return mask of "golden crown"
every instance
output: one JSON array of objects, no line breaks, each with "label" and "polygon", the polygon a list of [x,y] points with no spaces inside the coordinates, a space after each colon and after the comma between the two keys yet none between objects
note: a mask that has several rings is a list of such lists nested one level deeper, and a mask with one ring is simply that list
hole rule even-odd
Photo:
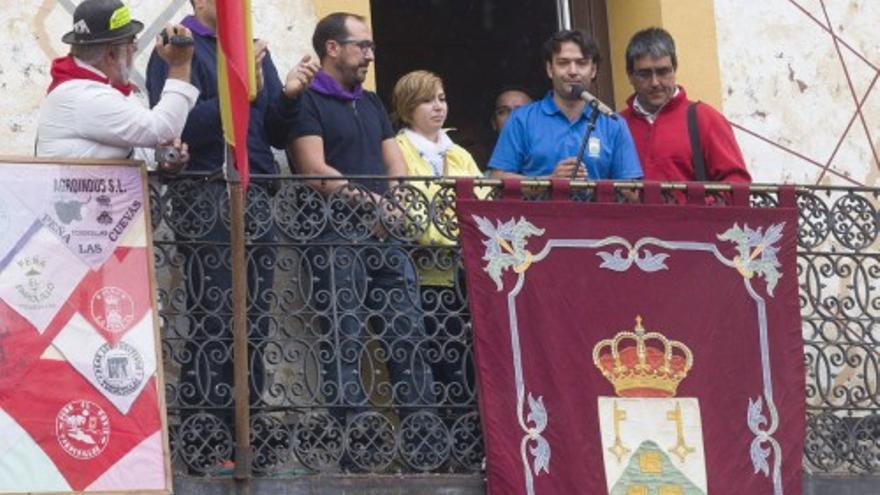
[{"label": "golden crown", "polygon": [[[613,385],[618,396],[625,397],[668,397],[675,396],[678,384],[685,378],[693,363],[693,355],[689,348],[680,342],[671,340],[656,332],[646,332],[642,324],[642,318],[637,316],[634,331],[624,331],[617,334],[611,339],[604,339],[593,347],[593,361],[602,373]],[[631,342],[629,346],[621,347],[623,342]]]}]

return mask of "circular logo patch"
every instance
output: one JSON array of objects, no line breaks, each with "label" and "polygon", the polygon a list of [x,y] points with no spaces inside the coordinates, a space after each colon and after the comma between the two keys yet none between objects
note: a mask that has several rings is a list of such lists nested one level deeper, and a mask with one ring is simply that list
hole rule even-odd
[{"label": "circular logo patch", "polygon": [[68,403],[60,410],[56,417],[56,435],[60,444],[64,451],[74,458],[82,460],[91,459],[101,454],[109,442],[110,434],[110,425],[109,418],[103,409],[91,401],[83,400],[76,400]]},{"label": "circular logo patch", "polygon": [[92,365],[97,380],[101,387],[112,394],[120,396],[128,395],[136,391],[143,382],[144,378],[144,364],[140,353],[132,346],[124,342],[119,342],[116,346],[106,343],[101,346],[94,357]]},{"label": "circular logo patch", "polygon": [[91,299],[91,315],[94,321],[104,329],[112,333],[119,333],[124,331],[129,328],[134,318],[134,302],[127,292],[122,289],[115,287],[105,287],[98,291]]}]

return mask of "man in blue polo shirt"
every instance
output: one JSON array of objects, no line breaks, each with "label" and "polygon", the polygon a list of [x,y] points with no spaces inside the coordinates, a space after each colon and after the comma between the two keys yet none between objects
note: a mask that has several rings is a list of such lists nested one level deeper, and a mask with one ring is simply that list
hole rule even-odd
[{"label": "man in blue polo shirt", "polygon": [[581,30],[564,30],[554,34],[543,46],[547,74],[554,87],[543,99],[517,109],[504,127],[488,164],[492,177],[500,178],[529,176],[536,177],[607,179],[638,179],[643,175],[634,143],[626,124],[622,119],[614,120],[604,115],[600,115],[587,146],[582,163],[577,163],[577,155],[587,128],[592,110],[584,101],[571,93],[575,86],[589,87],[596,75],[600,59],[598,47],[591,37]]}]

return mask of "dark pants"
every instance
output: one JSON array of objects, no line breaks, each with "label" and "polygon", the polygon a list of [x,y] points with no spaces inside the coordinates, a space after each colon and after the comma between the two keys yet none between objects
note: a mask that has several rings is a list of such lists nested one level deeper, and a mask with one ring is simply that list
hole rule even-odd
[{"label": "dark pants", "polygon": [[[175,212],[172,223],[178,243],[178,252],[181,257],[186,290],[186,317],[189,329],[181,358],[181,373],[177,391],[177,403],[181,408],[182,436],[187,465],[197,470],[210,467],[231,456],[234,436],[232,294],[231,252],[226,185],[221,182],[197,182],[180,186],[179,193],[171,202]],[[265,376],[262,350],[270,330],[269,305],[267,292],[272,290],[276,255],[274,247],[259,244],[275,241],[276,234],[273,228],[254,220],[246,224],[247,305],[249,368],[249,399],[251,407],[259,404],[265,383]],[[264,201],[249,201],[247,218],[268,218],[269,204]],[[202,452],[187,452],[187,444]]]},{"label": "dark pants", "polygon": [[[322,355],[323,377],[321,389],[332,415],[345,427],[347,415],[367,409],[370,394],[385,395],[403,416],[420,406],[434,404],[436,399],[432,369],[426,356],[427,344],[415,270],[409,255],[394,241],[379,242],[371,238],[368,246],[354,245],[334,232],[325,232],[316,241],[326,246],[310,248],[310,260],[315,279],[315,308],[322,316]],[[390,375],[390,384],[373,384],[373,376],[364,376],[363,372],[372,373],[378,359],[385,359]],[[377,349],[371,350],[367,343],[369,333]]]},{"label": "dark pants", "polygon": [[425,312],[424,318],[427,335],[432,339],[434,348],[430,355],[437,356],[433,363],[433,373],[442,392],[437,402],[444,407],[446,416],[453,420],[459,416],[457,409],[468,413],[473,406],[474,388],[474,367],[472,349],[472,336],[470,331],[468,309],[464,296],[463,276],[461,284],[456,287],[442,286],[422,286],[421,291],[422,305]]}]

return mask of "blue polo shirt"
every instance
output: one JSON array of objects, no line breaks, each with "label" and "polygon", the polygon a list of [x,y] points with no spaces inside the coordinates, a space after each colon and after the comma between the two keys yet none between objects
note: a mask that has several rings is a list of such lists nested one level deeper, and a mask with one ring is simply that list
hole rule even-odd
[{"label": "blue polo shirt", "polygon": [[[552,92],[548,93],[543,99],[517,109],[512,114],[503,129],[488,164],[488,168],[529,176],[549,176],[553,171],[557,163],[565,158],[576,157],[586,131],[592,109],[588,105],[578,120],[572,123],[553,101]],[[632,179],[641,178],[643,174],[633,140],[624,119],[613,120],[600,114],[584,155],[589,179]]]}]

